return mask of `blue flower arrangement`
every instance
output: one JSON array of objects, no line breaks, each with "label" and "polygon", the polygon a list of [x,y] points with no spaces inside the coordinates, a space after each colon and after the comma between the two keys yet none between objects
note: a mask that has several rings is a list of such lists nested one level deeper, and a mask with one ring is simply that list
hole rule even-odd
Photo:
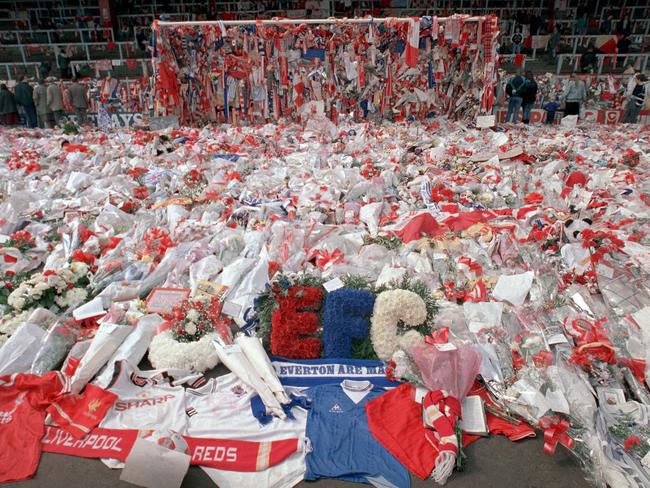
[{"label": "blue flower arrangement", "polygon": [[362,339],[368,336],[370,323],[368,318],[372,315],[375,297],[370,291],[366,290],[346,288],[342,288],[329,293],[326,298],[323,316],[323,355],[327,358],[352,358],[352,339]]}]

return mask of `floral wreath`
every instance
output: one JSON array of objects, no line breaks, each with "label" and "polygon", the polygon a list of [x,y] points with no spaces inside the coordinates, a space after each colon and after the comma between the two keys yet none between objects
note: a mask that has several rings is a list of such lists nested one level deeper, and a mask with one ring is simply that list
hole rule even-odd
[{"label": "floral wreath", "polygon": [[409,343],[430,333],[437,310],[436,301],[427,284],[407,276],[401,280],[377,287],[361,276],[342,276],[343,287],[328,293],[323,286],[325,279],[306,274],[291,276],[279,274],[264,292],[255,299],[253,317],[248,317],[249,325],[256,327],[266,349],[276,356],[304,359],[327,358],[388,359],[393,349],[404,341]]},{"label": "floral wreath", "polygon": [[212,343],[213,339],[219,336],[227,338],[230,334],[230,321],[221,315],[222,306],[217,298],[201,296],[185,300],[174,307],[170,313],[164,316],[166,321],[150,344],[148,356],[153,367],[158,369],[175,368],[202,372],[214,368],[219,362],[218,354]]}]

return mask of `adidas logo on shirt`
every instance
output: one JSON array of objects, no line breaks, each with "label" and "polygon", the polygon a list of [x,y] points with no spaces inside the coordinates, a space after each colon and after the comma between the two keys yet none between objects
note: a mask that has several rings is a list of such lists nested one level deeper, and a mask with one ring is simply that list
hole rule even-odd
[{"label": "adidas logo on shirt", "polygon": [[334,413],[343,413],[343,410],[341,406],[337,403],[330,408],[329,412]]}]

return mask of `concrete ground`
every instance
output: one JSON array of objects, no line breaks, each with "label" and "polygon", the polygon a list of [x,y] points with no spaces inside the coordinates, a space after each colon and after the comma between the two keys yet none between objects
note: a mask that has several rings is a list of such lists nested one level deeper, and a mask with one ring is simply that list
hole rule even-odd
[{"label": "concrete ground", "polygon": [[[445,486],[449,488],[481,487],[486,488],[585,488],[589,486],[583,478],[582,472],[565,449],[559,446],[554,456],[544,455],[542,438],[523,440],[513,443],[500,435],[484,439],[481,439],[466,449],[468,458],[462,472],[455,472]],[[106,488],[127,488],[135,486],[119,480],[120,470],[110,470],[98,460],[44,453],[38,470],[34,479],[18,483],[9,483],[2,486],[21,488],[75,488],[79,487]],[[198,467],[191,467],[183,483],[182,488],[215,488],[212,482]],[[361,485],[332,480],[322,480],[317,482],[302,482],[297,486],[301,488],[343,488]],[[437,487],[433,481],[422,481],[414,478],[412,488]]]}]

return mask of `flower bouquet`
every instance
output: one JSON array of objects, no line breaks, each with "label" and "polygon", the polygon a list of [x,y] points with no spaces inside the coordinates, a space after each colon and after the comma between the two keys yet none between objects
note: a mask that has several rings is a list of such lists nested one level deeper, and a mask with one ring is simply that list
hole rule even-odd
[{"label": "flower bouquet", "polygon": [[221,315],[221,303],[215,298],[197,297],[185,300],[174,307],[171,313],[165,317],[167,323],[158,329],[163,329],[153,339],[149,348],[149,359],[154,368],[161,369],[172,368],[183,369],[202,372],[213,368],[219,363],[219,358],[212,344],[213,339],[220,337],[230,339],[230,320]]},{"label": "flower bouquet", "polygon": [[87,264],[80,262],[73,262],[68,267],[58,270],[48,270],[34,274],[28,279],[22,282],[7,298],[7,305],[16,311],[30,310],[40,306],[56,313],[61,310],[66,310],[77,306],[84,302],[87,297],[87,291],[89,268]]}]

